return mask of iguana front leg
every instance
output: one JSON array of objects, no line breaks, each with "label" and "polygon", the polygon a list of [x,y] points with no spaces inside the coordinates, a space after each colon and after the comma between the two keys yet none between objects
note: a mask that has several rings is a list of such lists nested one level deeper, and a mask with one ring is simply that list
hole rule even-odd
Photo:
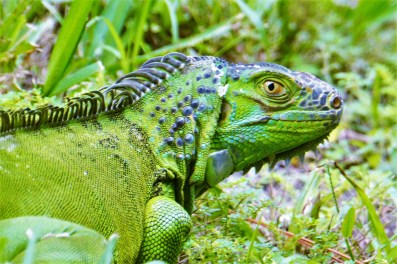
[{"label": "iguana front leg", "polygon": [[170,263],[176,263],[179,254],[184,241],[191,228],[192,224],[190,217],[183,207],[173,200],[164,196],[158,196],[153,198],[147,203],[145,213],[145,221],[143,242],[141,248],[138,260],[138,263],[144,263],[155,260],[161,260]]}]

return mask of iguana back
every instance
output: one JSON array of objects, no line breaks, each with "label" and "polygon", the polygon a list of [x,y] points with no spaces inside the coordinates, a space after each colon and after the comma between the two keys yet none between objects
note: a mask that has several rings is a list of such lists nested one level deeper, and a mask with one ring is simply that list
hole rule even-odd
[{"label": "iguana back", "polygon": [[310,75],[291,71],[281,66],[263,63],[247,65],[231,64],[215,57],[187,57],[177,52],[148,61],[138,70],[123,77],[109,87],[70,100],[64,108],[47,106],[37,109],[0,112],[0,219],[37,215],[70,221],[98,231],[106,237],[115,232],[121,235],[114,258],[120,262],[142,262],[159,259],[174,262],[191,224],[189,218],[194,198],[235,171],[247,169],[267,161],[273,163],[278,160],[302,153],[320,143],[339,122],[342,111],[342,100],[335,89]]},{"label": "iguana back", "polygon": [[100,122],[93,120],[81,122],[74,122],[54,128],[44,128],[27,133],[23,132],[5,136],[0,148],[1,156],[0,162],[1,174],[1,187],[2,191],[0,203],[1,218],[11,218],[19,216],[42,215],[74,222],[101,232],[105,237],[109,237],[112,233],[116,232],[122,235],[119,247],[122,251],[122,259],[136,259],[142,239],[145,204],[150,196],[153,175],[157,161],[154,155],[145,145],[147,137],[137,126],[125,119],[121,113],[113,113],[100,118]]}]

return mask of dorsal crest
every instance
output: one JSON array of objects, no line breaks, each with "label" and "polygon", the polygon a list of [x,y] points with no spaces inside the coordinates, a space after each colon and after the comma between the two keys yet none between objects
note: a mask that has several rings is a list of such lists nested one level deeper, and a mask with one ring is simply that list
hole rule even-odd
[{"label": "dorsal crest", "polygon": [[154,58],[147,61],[137,70],[127,74],[118,79],[115,83],[101,88],[97,91],[88,92],[78,97],[68,98],[65,106],[60,107],[49,105],[42,106],[35,109],[23,108],[23,109],[0,111],[0,135],[22,128],[36,129],[45,124],[55,126],[73,120],[90,118],[102,113],[122,109],[135,103],[149,91],[154,89],[172,74],[179,70],[185,68],[187,64],[197,58],[192,58],[180,53],[170,53],[164,56]]}]

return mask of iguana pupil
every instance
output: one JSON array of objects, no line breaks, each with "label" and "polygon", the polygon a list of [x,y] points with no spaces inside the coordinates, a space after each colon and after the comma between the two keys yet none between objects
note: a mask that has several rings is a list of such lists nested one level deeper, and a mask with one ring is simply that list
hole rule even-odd
[{"label": "iguana pupil", "polygon": [[273,91],[275,87],[274,83],[272,82],[271,81],[268,85],[268,89],[271,91]]}]

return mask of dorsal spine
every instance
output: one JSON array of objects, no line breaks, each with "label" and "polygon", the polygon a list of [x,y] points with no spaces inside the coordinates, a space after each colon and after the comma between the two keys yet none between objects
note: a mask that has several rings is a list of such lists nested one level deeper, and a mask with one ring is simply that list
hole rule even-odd
[{"label": "dorsal spine", "polygon": [[154,58],[147,61],[137,70],[123,76],[111,85],[100,88],[99,90],[86,93],[78,97],[67,99],[66,105],[62,107],[47,105],[32,109],[27,108],[14,110],[0,110],[0,135],[6,134],[21,128],[37,129],[43,125],[60,125],[72,120],[91,118],[105,112],[120,110],[135,103],[150,90],[154,89],[172,74],[179,70],[182,70],[189,63],[195,61],[196,58],[192,58],[180,53],[170,53],[164,56]]}]

